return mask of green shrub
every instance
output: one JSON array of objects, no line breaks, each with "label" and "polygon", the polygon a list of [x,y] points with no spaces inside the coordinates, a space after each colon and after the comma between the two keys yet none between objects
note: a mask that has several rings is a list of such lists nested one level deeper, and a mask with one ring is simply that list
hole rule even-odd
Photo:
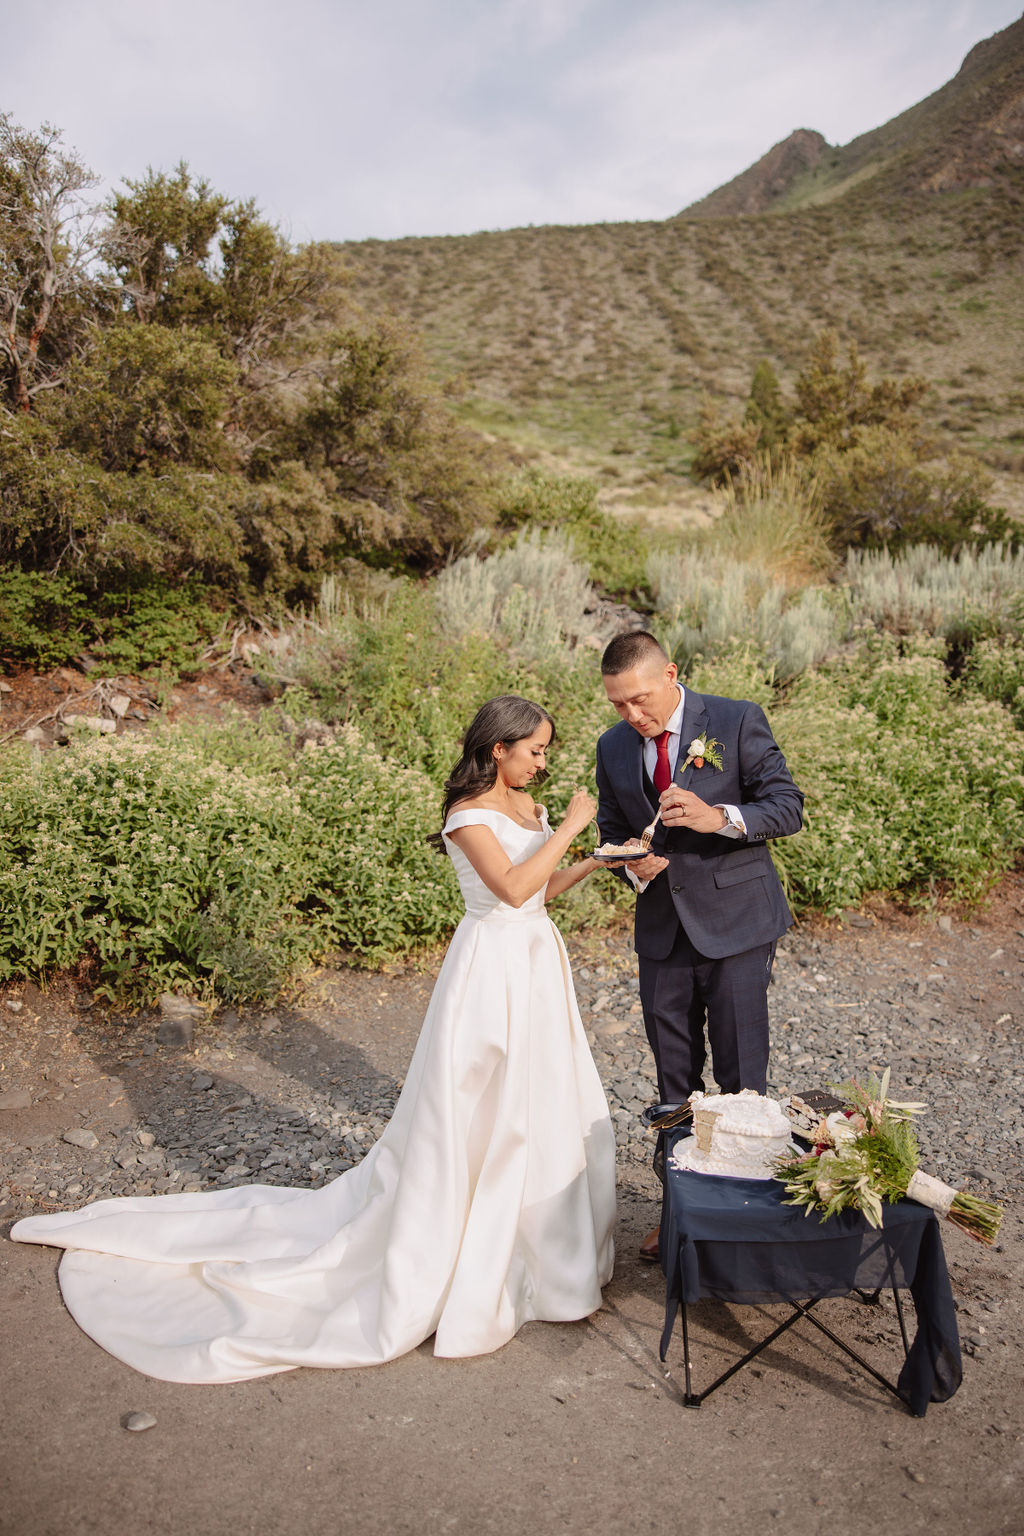
[{"label": "green shrub", "polygon": [[94,623],[98,636],[89,650],[109,673],[134,674],[160,668],[174,677],[194,669],[198,664],[200,655],[223,623],[223,610],[213,605],[211,592],[194,581],[176,587],[164,582],[154,582],[141,587],[104,592],[98,602]]},{"label": "green shrub", "polygon": [[64,573],[50,574],[0,569],[0,663],[19,664],[44,672],[66,663],[88,651],[108,675],[140,674],[159,668],[165,675],[176,676],[197,666],[201,652],[217,632],[223,619],[209,591],[196,582],[173,586],[164,581],[97,592]]},{"label": "green shrub", "polygon": [[980,639],[974,645],[965,662],[960,682],[963,694],[977,694],[984,698],[999,702],[1009,709],[1019,729],[1024,731],[1024,642],[1019,637],[1004,636],[997,638]]},{"label": "green shrub", "polygon": [[493,496],[499,525],[513,530],[531,524],[553,530],[564,537],[574,557],[586,566],[591,580],[611,597],[644,605],[650,599],[645,567],[647,550],[645,537],[633,527],[622,524],[598,507],[596,483],[584,477],[552,474],[534,468],[511,476],[496,486]]},{"label": "green shrub", "polygon": [[62,664],[82,649],[89,630],[90,604],[79,586],[65,574],[52,575],[9,569],[0,571],[0,665],[22,664],[45,671]]},{"label": "green shrub", "polygon": [[265,976],[255,995],[275,990],[289,969],[315,952],[315,934],[301,919],[301,857],[314,835],[290,786],[206,761],[187,743],[172,738],[128,736],[80,745],[46,757],[33,769],[5,758],[0,804],[0,977],[26,971],[36,975],[90,961],[101,993],[143,1001],[178,987],[227,996],[253,995],[253,977]]},{"label": "green shrub", "polygon": [[853,446],[825,443],[810,461],[819,480],[822,503],[837,545],[896,550],[924,542],[950,554],[963,545],[977,545],[1010,538],[1013,526],[1004,511],[987,504],[991,478],[977,463],[962,457],[938,464],[924,462],[922,446],[907,433],[884,426],[862,427]]},{"label": "green shrub", "polygon": [[894,638],[882,635],[852,655],[805,675],[794,685],[786,705],[773,717],[776,733],[794,777],[807,796],[804,831],[773,846],[774,856],[795,904],[834,913],[874,892],[902,892],[924,900],[940,889],[958,899],[977,900],[1014,861],[1024,841],[1024,739],[1003,707],[976,697],[951,698],[942,660],[934,644],[917,646],[901,657]]}]

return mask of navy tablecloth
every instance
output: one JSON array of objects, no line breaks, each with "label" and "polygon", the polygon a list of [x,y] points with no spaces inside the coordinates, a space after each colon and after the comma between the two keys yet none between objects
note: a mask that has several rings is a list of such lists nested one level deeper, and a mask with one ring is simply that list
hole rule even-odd
[{"label": "navy tablecloth", "polygon": [[852,1291],[897,1286],[911,1291],[917,1316],[917,1329],[896,1386],[913,1413],[923,1415],[928,1403],[948,1400],[960,1385],[962,1370],[956,1315],[936,1214],[909,1198],[885,1207],[882,1229],[872,1229],[860,1213],[845,1211],[823,1220],[819,1212],[784,1204],[785,1190],[780,1181],[727,1178],[676,1169],[670,1153],[681,1133],[671,1133],[667,1146],[660,1250],[667,1283],[663,1359],[680,1305],[708,1297],[735,1303],[761,1303],[848,1295]]}]

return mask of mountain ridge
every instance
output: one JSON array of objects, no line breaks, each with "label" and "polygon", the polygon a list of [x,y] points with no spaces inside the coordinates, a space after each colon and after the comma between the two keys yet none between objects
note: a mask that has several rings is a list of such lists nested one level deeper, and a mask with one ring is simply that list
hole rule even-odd
[{"label": "mountain ridge", "polygon": [[830,146],[816,130],[799,129],[730,181],[681,211],[677,218],[712,218],[786,211],[831,202],[871,182],[873,192],[907,197],[914,192],[941,193],[989,186],[1001,166],[1024,166],[1024,16],[968,51],[956,75],[929,96],[881,126],[856,137],[844,146]]}]

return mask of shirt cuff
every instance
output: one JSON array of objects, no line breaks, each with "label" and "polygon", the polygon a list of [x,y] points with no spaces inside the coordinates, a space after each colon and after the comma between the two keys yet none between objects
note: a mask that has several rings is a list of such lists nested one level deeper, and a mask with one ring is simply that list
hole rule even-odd
[{"label": "shirt cuff", "polygon": [[727,804],[721,804],[716,807],[721,809],[726,816],[727,820],[726,825],[719,831],[718,835],[729,837],[734,839],[745,838],[747,834],[746,826],[736,806]]}]

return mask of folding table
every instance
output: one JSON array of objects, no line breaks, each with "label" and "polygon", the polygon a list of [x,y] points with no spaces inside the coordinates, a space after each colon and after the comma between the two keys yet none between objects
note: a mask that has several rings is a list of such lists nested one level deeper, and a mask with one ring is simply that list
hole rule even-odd
[{"label": "folding table", "polygon": [[[961,1360],[955,1309],[937,1218],[932,1211],[908,1198],[885,1207],[882,1229],[871,1228],[860,1212],[844,1211],[823,1220],[820,1213],[784,1203],[786,1193],[780,1181],[729,1178],[675,1168],[670,1153],[684,1131],[667,1134],[660,1246],[661,1261],[666,1277],[666,1311],[660,1357],[665,1360],[677,1313],[681,1306],[687,1406],[694,1408],[796,1322],[805,1317],[906,1405],[915,1416],[924,1416],[928,1403],[945,1401],[955,1393],[961,1381]],[[703,1297],[741,1304],[788,1303],[791,1310],[785,1321],[700,1393],[692,1390],[687,1308]],[[823,1298],[893,1289],[906,1357],[894,1385],[811,1311]],[[899,1290],[909,1290],[917,1316],[913,1341],[908,1337]]]}]

